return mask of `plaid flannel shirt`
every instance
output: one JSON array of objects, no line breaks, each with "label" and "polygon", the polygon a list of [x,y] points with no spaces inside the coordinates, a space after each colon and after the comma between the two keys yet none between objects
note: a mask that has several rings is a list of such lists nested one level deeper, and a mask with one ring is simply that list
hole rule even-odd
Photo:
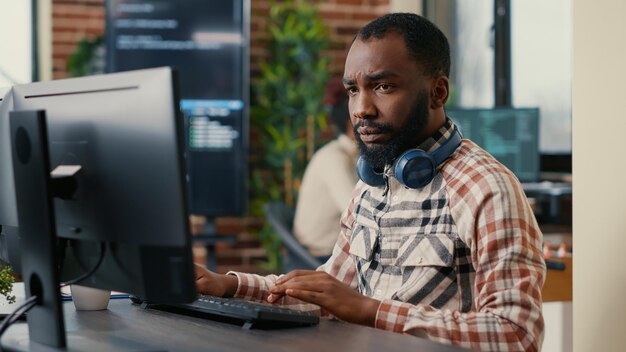
[{"label": "plaid flannel shirt", "polygon": [[[485,351],[539,351],[543,337],[543,319],[541,311],[541,290],[545,276],[545,263],[541,252],[542,236],[519,182],[512,173],[485,151],[465,138],[458,149],[440,166],[438,174],[430,184],[421,189],[408,189],[397,182],[386,169],[387,186],[373,187],[360,182],[356,186],[353,199],[341,219],[341,230],[331,258],[320,268],[364,295],[380,300],[376,321],[377,328],[417,335],[437,341]],[[240,279],[236,297],[265,301],[277,275],[261,276],[252,274],[232,273]],[[453,124],[449,119],[437,134],[423,143],[421,149],[431,151],[440,146],[452,133]],[[319,310],[319,307],[285,296],[278,303],[298,310]]]}]

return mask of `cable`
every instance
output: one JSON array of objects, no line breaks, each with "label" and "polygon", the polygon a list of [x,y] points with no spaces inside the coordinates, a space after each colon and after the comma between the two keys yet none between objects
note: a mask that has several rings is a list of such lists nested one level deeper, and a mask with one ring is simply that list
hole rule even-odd
[{"label": "cable", "polygon": [[10,325],[14,323],[16,321],[23,315],[39,303],[37,301],[38,296],[32,296],[36,299],[26,306],[25,304],[18,312],[16,309],[16,311],[12,318],[10,319],[9,324]]},{"label": "cable", "polygon": [[[11,313],[4,318],[0,324],[0,338],[6,330],[16,321],[23,315],[31,309],[38,304],[38,296],[31,296]],[[94,267],[84,274],[74,279],[64,283],[60,285],[62,287],[73,284],[75,284],[87,278],[93,274],[99,267],[103,261],[105,255],[106,247],[105,242],[100,242],[100,256],[97,262]]]},{"label": "cable", "polygon": [[0,325],[0,338],[6,330],[16,321],[24,314],[38,304],[38,296],[32,296],[29,298],[19,306],[10,314],[3,319]]},{"label": "cable", "polygon": [[100,256],[97,263],[96,263],[94,267],[84,274],[76,278],[66,282],[63,283],[59,286],[64,287],[72,284],[76,284],[82,281],[92,275],[99,267],[103,261],[103,260],[105,256],[106,247],[105,242],[101,242],[100,245]]}]

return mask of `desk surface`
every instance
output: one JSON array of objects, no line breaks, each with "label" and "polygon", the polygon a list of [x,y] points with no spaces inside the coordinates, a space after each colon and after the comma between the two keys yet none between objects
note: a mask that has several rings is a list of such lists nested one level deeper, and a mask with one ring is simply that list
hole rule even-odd
[{"label": "desk surface", "polygon": [[[433,351],[442,352],[465,351],[454,347],[442,345],[420,338],[322,318],[319,326],[313,327],[273,330],[244,330],[240,326],[150,309],[146,310],[132,304],[126,299],[115,299],[110,302],[108,310],[100,311],[76,311],[71,301],[64,303],[66,329],[68,337],[69,351],[117,351],[131,350],[138,351],[239,351],[252,350],[256,352],[269,351],[273,352],[286,351],[322,351],[327,350],[350,351]],[[26,323],[17,323],[6,332],[2,339],[2,347],[8,350],[19,349],[28,350],[27,341],[28,331]]]}]

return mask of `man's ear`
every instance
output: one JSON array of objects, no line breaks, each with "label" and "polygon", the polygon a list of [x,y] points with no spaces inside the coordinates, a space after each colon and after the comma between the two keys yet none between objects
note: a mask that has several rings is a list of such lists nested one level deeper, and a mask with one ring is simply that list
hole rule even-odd
[{"label": "man's ear", "polygon": [[431,90],[431,104],[430,109],[436,109],[441,108],[447,102],[449,95],[449,82],[448,77],[444,76],[440,76],[433,79]]}]

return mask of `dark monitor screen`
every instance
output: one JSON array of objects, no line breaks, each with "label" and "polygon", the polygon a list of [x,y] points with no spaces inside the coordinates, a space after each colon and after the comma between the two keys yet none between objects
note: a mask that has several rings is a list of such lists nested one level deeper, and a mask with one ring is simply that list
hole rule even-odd
[{"label": "dark monitor screen", "polygon": [[471,109],[446,108],[446,113],[458,126],[464,137],[470,139],[483,148],[511,170],[521,182],[534,182],[539,181],[540,171],[539,130],[539,108],[513,108]]},{"label": "dark monitor screen", "polygon": [[10,136],[9,113],[13,108],[12,93],[11,87],[0,87],[0,260],[11,265],[14,273],[20,274],[21,268],[19,254],[19,241],[18,222],[16,206],[15,191],[11,153],[11,141]]},{"label": "dark monitor screen", "polygon": [[11,148],[9,114],[13,107],[12,96],[10,87],[4,88],[0,88],[0,226],[7,227],[17,227],[17,215],[13,177],[13,172],[11,154]]},{"label": "dark monitor screen", "polygon": [[186,128],[185,132],[188,161],[190,212],[211,216],[240,215],[245,212],[247,195],[246,186],[248,175],[247,165],[248,93],[248,26],[249,0],[137,0],[133,1],[111,0],[107,3],[106,20],[106,32],[107,72],[118,72],[152,67],[167,66],[176,68],[180,75],[181,103]]},{"label": "dark monitor screen", "polygon": [[72,200],[54,198],[54,206],[57,236],[69,243],[65,250],[63,281],[72,279],[89,270],[99,258],[100,244],[107,244],[104,261],[95,273],[80,284],[83,285],[131,293],[155,302],[173,302],[192,301],[196,296],[189,231],[182,131],[174,73],[167,67],[114,74],[19,85],[13,88],[14,110],[45,110],[47,122],[51,169],[64,165],[80,165],[82,169],[77,176],[78,187]]}]

